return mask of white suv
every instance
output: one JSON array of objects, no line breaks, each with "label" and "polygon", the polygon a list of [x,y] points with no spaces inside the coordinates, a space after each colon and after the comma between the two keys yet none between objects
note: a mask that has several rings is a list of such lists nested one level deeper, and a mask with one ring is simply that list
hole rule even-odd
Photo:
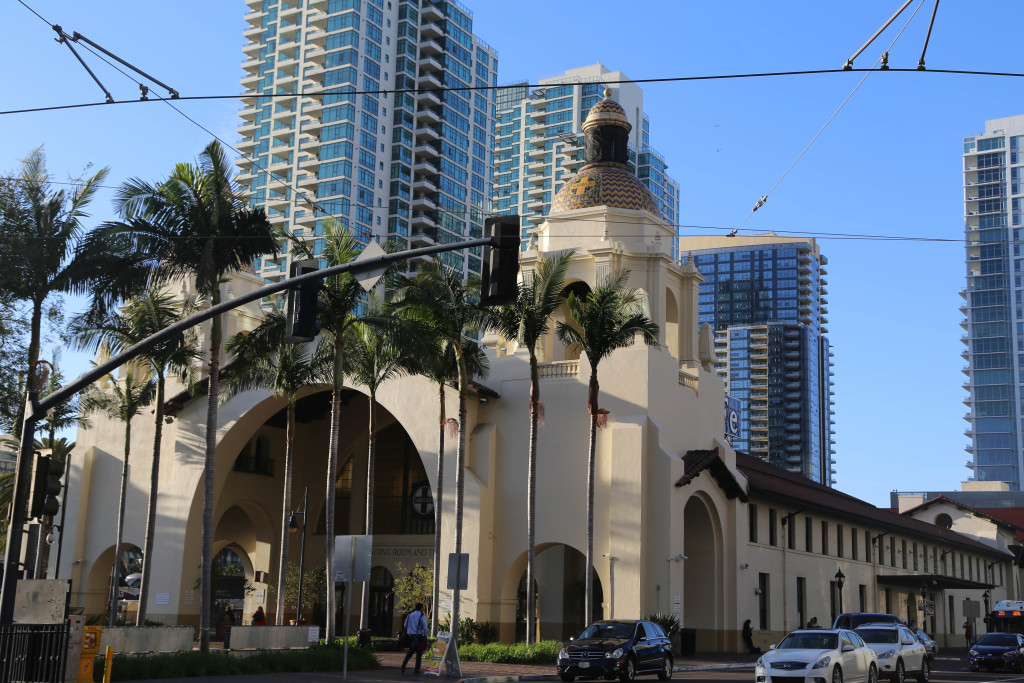
[{"label": "white suv", "polygon": [[877,655],[880,676],[887,676],[894,683],[903,683],[908,672],[915,674],[919,683],[927,683],[930,676],[930,668],[925,648],[916,638],[911,630],[902,624],[886,623],[872,623],[859,626],[855,630]]}]

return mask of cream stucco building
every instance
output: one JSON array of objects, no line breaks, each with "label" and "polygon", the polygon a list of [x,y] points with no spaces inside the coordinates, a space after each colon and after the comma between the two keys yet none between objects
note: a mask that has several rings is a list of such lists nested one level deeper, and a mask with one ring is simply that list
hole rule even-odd
[{"label": "cream stucco building", "polygon": [[[617,351],[600,365],[600,404],[610,415],[596,442],[595,617],[626,618],[657,612],[677,613],[701,650],[736,650],[743,621],[750,618],[763,645],[814,615],[825,622],[841,597],[847,609],[890,610],[909,620],[919,620],[917,594],[923,580],[935,608],[930,627],[955,639],[963,598],[978,599],[987,587],[995,597],[1017,597],[1011,554],[933,524],[896,515],[733,451],[723,433],[723,384],[716,374],[710,329],[697,326],[698,272],[692,262],[673,259],[674,227],[661,219],[647,191],[615,156],[621,109],[607,98],[596,105],[588,121],[588,163],[566,185],[520,260],[525,275],[546,252],[574,248],[568,286],[583,292],[617,269],[629,268],[631,286],[644,290],[649,314],[660,328],[657,346],[639,344]],[[529,358],[515,341],[484,335],[492,371],[477,385],[467,416],[468,439],[463,551],[470,554],[469,588],[462,595],[462,614],[493,625],[504,642],[523,637],[525,595]],[[380,634],[394,633],[399,619],[389,593],[395,576],[417,564],[431,564],[433,549],[432,502],[439,456],[446,459],[441,553],[454,550],[454,439],[437,453],[437,387],[420,377],[407,377],[383,385],[379,399],[370,626]],[[586,502],[589,362],[549,336],[542,344],[541,387],[546,419],[538,439],[537,502],[538,630],[540,638],[565,638],[582,625]],[[246,615],[260,603],[272,612],[281,513],[284,402],[261,391],[231,397],[220,409],[215,488],[214,551],[227,561],[239,562],[254,590],[222,598]],[[173,417],[164,429],[156,545],[148,615],[166,624],[197,624],[206,400],[182,394],[171,400]],[[91,615],[103,613],[111,567],[123,429],[110,422],[80,433],[71,467],[61,577],[73,578],[72,607]],[[361,533],[366,481],[366,392],[357,385],[345,393],[338,481],[325,481],[330,387],[313,386],[300,399],[292,500],[309,490],[306,570],[325,565],[324,508],[327,486],[337,487],[337,533]],[[134,422],[125,543],[142,547],[152,433],[146,415]],[[229,332],[256,325],[259,310],[248,308],[230,314]],[[240,291],[260,284],[240,276],[227,286]],[[447,393],[447,415],[458,414],[454,390]],[[832,583],[838,567],[847,577],[843,593]],[[288,552],[297,564],[298,542]],[[313,607],[304,618],[319,618]]]}]

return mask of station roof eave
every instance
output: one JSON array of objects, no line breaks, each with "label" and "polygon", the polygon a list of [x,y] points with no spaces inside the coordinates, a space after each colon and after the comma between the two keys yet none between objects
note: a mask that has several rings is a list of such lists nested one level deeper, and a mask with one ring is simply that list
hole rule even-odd
[{"label": "station roof eave", "polygon": [[929,590],[967,589],[985,590],[995,588],[994,584],[938,574],[894,574],[884,575],[880,574],[877,578],[878,583],[892,586],[907,587],[917,590],[924,581],[928,584]]}]

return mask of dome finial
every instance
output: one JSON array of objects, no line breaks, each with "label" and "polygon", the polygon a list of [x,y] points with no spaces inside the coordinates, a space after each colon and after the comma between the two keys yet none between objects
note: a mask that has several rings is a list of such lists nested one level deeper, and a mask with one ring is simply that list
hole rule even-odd
[{"label": "dome finial", "polygon": [[605,88],[603,92],[605,98],[610,98],[612,95],[612,91],[610,87],[605,87]]}]

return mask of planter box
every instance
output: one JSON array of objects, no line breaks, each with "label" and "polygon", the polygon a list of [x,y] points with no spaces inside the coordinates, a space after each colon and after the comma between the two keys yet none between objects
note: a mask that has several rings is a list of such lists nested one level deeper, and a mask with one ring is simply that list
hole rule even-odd
[{"label": "planter box", "polygon": [[235,626],[231,628],[230,645],[231,649],[271,649],[304,648],[310,645],[308,637],[310,632],[310,625],[288,626],[269,626]]},{"label": "planter box", "polygon": [[175,626],[171,627],[104,627],[101,635],[100,654],[104,653],[107,646],[112,645],[115,653],[165,652],[184,651],[192,650],[195,633],[193,628],[188,626]]}]

